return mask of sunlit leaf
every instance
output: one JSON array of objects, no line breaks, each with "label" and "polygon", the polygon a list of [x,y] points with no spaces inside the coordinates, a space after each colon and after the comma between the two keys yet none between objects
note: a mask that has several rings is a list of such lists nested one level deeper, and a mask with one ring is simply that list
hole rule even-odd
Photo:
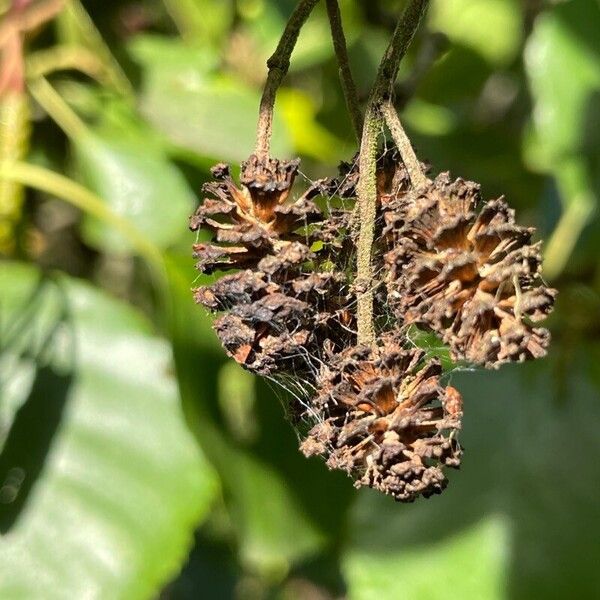
[{"label": "sunlit leaf", "polygon": [[[226,161],[239,162],[247,158],[254,148],[260,93],[237,80],[211,75],[203,65],[203,49],[191,50],[176,41],[167,42],[158,38],[145,39],[143,53],[133,49],[134,56],[141,62],[143,81],[140,101],[142,114],[175,145],[194,151],[200,155]],[[274,124],[273,153],[278,156],[287,157],[291,151],[285,126],[276,114]],[[153,51],[154,44],[165,52]],[[204,64],[211,62],[208,54]],[[172,61],[174,56],[180,57],[178,61]]]},{"label": "sunlit leaf", "polygon": [[306,156],[331,164],[336,164],[353,153],[353,148],[350,144],[346,144],[317,122],[316,117],[316,109],[314,101],[309,95],[290,88],[281,89],[278,96],[278,106],[290,132],[295,150]]},{"label": "sunlit leaf", "polygon": [[583,150],[585,146],[589,121],[598,110],[598,95],[600,91],[600,38],[597,34],[600,29],[600,5],[584,0],[572,0],[540,15],[536,21],[534,30],[527,44],[525,62],[535,103],[533,117],[536,130],[548,160],[560,160],[564,155]]},{"label": "sunlit leaf", "polygon": [[234,14],[234,2],[230,0],[165,0],[165,6],[181,32],[183,38],[190,41],[209,40],[214,44],[221,43],[231,24]]},{"label": "sunlit leaf", "polygon": [[532,115],[533,126],[525,139],[525,155],[532,167],[555,174],[563,206],[563,214],[549,242],[546,258],[546,272],[549,277],[555,277],[564,269],[584,229],[597,209],[600,190],[600,179],[597,174],[600,160],[598,129],[598,118],[600,108],[600,5],[582,0],[572,0],[540,15],[527,44],[525,62],[535,104]]},{"label": "sunlit leaf", "polygon": [[152,335],[146,321],[134,311],[89,286],[61,276],[45,280],[31,267],[4,263],[0,273],[0,326],[3,357],[12,354],[35,363],[15,390],[20,394],[0,458],[0,527],[0,598],[150,598],[178,572],[189,548],[195,526],[205,516],[216,490],[216,480],[183,425],[175,382],[170,374],[170,348]]},{"label": "sunlit leaf", "polygon": [[[170,163],[163,152],[144,136],[118,137],[117,131],[87,135],[73,145],[80,175],[86,185],[108,204],[112,211],[135,225],[147,238],[159,247],[166,247],[176,242],[186,229],[187,220],[195,203],[195,197],[180,171]],[[83,222],[83,233],[86,241],[95,247],[106,251],[123,252],[130,250],[129,244],[115,229],[87,215]]]},{"label": "sunlit leaf", "polygon": [[503,65],[509,63],[516,55],[522,36],[522,18],[519,0],[438,0],[432,4],[429,23],[432,29],[445,33],[453,42],[464,45],[477,52],[494,65]]},{"label": "sunlit leaf", "polygon": [[509,537],[504,520],[491,517],[482,522],[459,533],[448,537],[439,542],[395,552],[372,553],[364,550],[350,551],[345,564],[345,574],[351,585],[350,597],[354,600],[375,600],[399,597],[408,600],[443,600],[460,597],[465,600],[498,600],[505,597],[505,574],[507,567]]}]

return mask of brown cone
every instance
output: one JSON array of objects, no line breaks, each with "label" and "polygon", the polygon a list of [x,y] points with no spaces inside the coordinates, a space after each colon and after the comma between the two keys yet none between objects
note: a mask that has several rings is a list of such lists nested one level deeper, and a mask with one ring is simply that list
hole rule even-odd
[{"label": "brown cone", "polygon": [[397,318],[404,322],[424,325],[439,334],[450,347],[454,358],[490,367],[496,367],[505,362],[520,361],[545,355],[549,340],[548,331],[532,326],[551,312],[556,291],[545,286],[541,278],[540,244],[531,244],[533,230],[516,225],[513,212],[502,199],[494,200],[482,204],[478,185],[461,179],[451,181],[447,173],[443,173],[424,191],[417,195],[411,192],[395,194],[382,207],[385,223],[383,234],[389,248],[384,260],[388,268],[388,298]]},{"label": "brown cone", "polygon": [[[323,455],[329,467],[345,471],[354,478],[356,487],[368,486],[406,502],[440,493],[446,485],[445,467],[459,468],[462,452],[457,440],[462,418],[462,400],[456,389],[440,385],[441,365],[417,348],[406,346],[402,326],[414,323],[436,332],[450,347],[453,357],[489,367],[544,355],[550,338],[545,330],[532,326],[551,311],[556,291],[546,287],[540,277],[540,244],[530,244],[533,230],[516,226],[513,213],[502,199],[482,203],[478,185],[442,174],[426,188],[415,192],[397,151],[386,151],[378,162],[377,187],[379,201],[373,257],[376,274],[375,320],[380,335],[375,348],[356,346],[354,253],[358,227],[352,205],[358,179],[356,162],[344,165],[341,177],[329,183],[318,182],[295,201],[290,194],[298,168],[298,161],[259,160],[255,155],[242,165],[241,185],[237,187],[224,164],[212,170],[217,180],[204,186],[208,196],[191,219],[192,230],[203,227],[212,232],[212,241],[194,245],[198,269],[204,273],[225,272],[213,284],[195,289],[196,301],[219,315],[214,327],[229,355],[250,371],[284,381],[294,380],[293,387],[304,391],[291,405],[291,415],[309,420],[312,425],[300,447],[306,456]],[[324,215],[312,198],[322,193],[337,196],[334,208]]]},{"label": "brown cone", "polygon": [[427,497],[442,492],[447,482],[443,472],[444,467],[459,468],[462,453],[456,437],[461,424],[462,406],[460,396],[454,388],[443,388],[439,382],[441,367],[437,361],[426,361],[423,351],[413,348],[405,349],[392,333],[382,337],[378,348],[351,347],[338,356],[332,356],[320,374],[318,394],[308,417],[317,420],[300,447],[305,455],[323,455],[329,468],[342,470],[354,477],[356,487],[368,486],[390,495],[399,501],[410,502],[420,495]]},{"label": "brown cone", "polygon": [[[336,214],[326,218],[312,200],[321,190],[319,181],[296,200],[291,200],[290,194],[300,161],[259,160],[255,155],[242,165],[241,186],[236,186],[226,165],[217,165],[212,171],[216,180],[203,186],[208,195],[190,220],[190,228],[195,231],[203,227],[212,232],[212,241],[194,245],[197,269],[206,274],[222,271],[235,271],[221,276],[214,284],[194,289],[195,300],[214,312],[224,312],[215,322],[215,329],[226,350],[239,364],[256,373],[271,376],[292,375],[302,380],[313,380],[318,368],[320,352],[325,339],[341,349],[350,335],[345,328],[348,324],[346,276],[335,269],[331,259],[345,242],[341,233],[346,215]],[[317,253],[311,249],[316,241],[323,246]]]}]

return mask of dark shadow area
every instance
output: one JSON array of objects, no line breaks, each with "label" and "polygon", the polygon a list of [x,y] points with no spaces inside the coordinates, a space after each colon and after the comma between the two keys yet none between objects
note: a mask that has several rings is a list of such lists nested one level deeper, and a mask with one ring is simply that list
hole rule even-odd
[{"label": "dark shadow area", "polygon": [[192,600],[198,598],[198,590],[202,590],[202,597],[207,600],[235,598],[236,583],[241,575],[241,570],[235,565],[235,557],[231,548],[222,542],[208,537],[201,530],[196,533],[194,546],[182,571],[178,578],[164,589],[160,595],[160,600]]},{"label": "dark shadow area", "polygon": [[[3,306],[0,333],[0,356],[8,355],[31,360],[35,363],[35,372],[29,393],[15,415],[1,450],[0,459],[0,534],[6,534],[15,525],[30,496],[32,490],[46,464],[52,443],[60,424],[73,382],[73,344],[67,298],[62,289],[60,282],[44,275],[34,284],[15,310],[15,306]],[[57,351],[56,336],[59,329],[67,327],[68,365],[57,366],[54,355]],[[56,303],[56,315],[49,319],[43,313],[51,303]],[[8,382],[2,381],[0,385],[0,397],[6,386]]]},{"label": "dark shadow area", "polygon": [[44,467],[52,442],[59,426],[73,380],[72,374],[67,375],[58,373],[49,366],[38,368],[32,389],[25,403],[17,413],[0,457],[0,533],[5,534],[13,527],[28,499],[32,489]]}]

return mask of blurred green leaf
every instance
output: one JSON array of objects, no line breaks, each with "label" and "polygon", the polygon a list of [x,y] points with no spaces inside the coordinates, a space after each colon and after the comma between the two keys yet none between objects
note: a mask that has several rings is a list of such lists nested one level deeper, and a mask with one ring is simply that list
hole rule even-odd
[{"label": "blurred green leaf", "polygon": [[[169,41],[156,37],[143,39],[143,52],[135,45],[131,48],[134,56],[141,64],[143,83],[140,99],[141,111],[151,124],[175,145],[191,150],[202,156],[233,162],[239,162],[247,158],[254,148],[260,96],[258,91],[246,86],[238,80],[210,74],[207,68],[211,60],[210,51],[203,49],[192,50],[176,40]],[[291,155],[291,149],[286,128],[277,111],[274,122],[273,155],[284,157]]]},{"label": "blurred green leaf", "polygon": [[192,41],[201,40],[210,40],[212,44],[222,43],[224,35],[229,31],[234,15],[234,0],[165,0],[165,4],[182,35],[184,39]]},{"label": "blurred green leaf", "polygon": [[498,66],[505,65],[511,62],[517,54],[522,37],[522,18],[519,0],[439,0],[432,4],[429,22],[431,28],[447,35],[454,43],[463,45],[475,51],[491,63]]},{"label": "blurred green leaf", "polygon": [[563,204],[563,214],[549,242],[546,258],[546,275],[553,279],[563,270],[583,230],[597,209],[600,178],[596,175],[600,157],[597,129],[600,107],[600,5],[582,0],[572,0],[542,14],[537,20],[526,47],[525,62],[534,99],[533,126],[525,140],[525,154],[531,166],[540,170],[554,172]]},{"label": "blurred green leaf", "polygon": [[[101,132],[93,133],[75,141],[73,145],[80,175],[85,185],[103,199],[114,213],[131,222],[152,242],[159,247],[163,248],[175,243],[186,229],[187,220],[193,209],[195,198],[183,176],[177,168],[169,162],[164,153],[151,138],[133,130],[124,135],[118,131],[105,129]],[[87,242],[96,248],[112,252],[127,252],[131,250],[129,243],[113,228],[90,216],[85,216],[82,225],[82,232]]]},{"label": "blurred green leaf", "polygon": [[113,54],[110,47],[106,42],[80,0],[70,0],[59,13],[56,19],[57,36],[61,44],[70,45],[80,45],[90,50],[99,60],[103,64],[105,69],[104,76],[108,84],[117,92],[128,98],[134,96],[131,84]]},{"label": "blurred green leaf", "polygon": [[449,487],[442,496],[406,507],[365,489],[354,511],[352,535],[344,563],[351,598],[400,597],[408,599],[501,598],[544,598],[593,597],[600,585],[600,577],[595,566],[600,558],[597,544],[600,509],[591,489],[600,478],[596,424],[599,415],[598,390],[588,375],[594,372],[598,344],[579,352],[566,375],[554,361],[560,358],[559,354],[540,363],[507,367],[498,372],[458,373],[451,382],[462,392],[465,400],[465,420],[461,441],[466,450],[461,471],[452,475]]},{"label": "blurred green leaf", "polygon": [[594,92],[600,89],[600,5],[584,0],[572,0],[547,11],[538,17],[526,47],[525,64],[535,102],[533,120],[541,149],[549,167],[565,156],[584,150],[587,126],[595,108],[589,103],[594,100]]},{"label": "blurred green leaf", "polygon": [[443,600],[454,598],[465,600],[494,600],[504,598],[506,564],[508,556],[507,542],[509,537],[505,524],[502,519],[491,517],[474,526],[449,537],[440,542],[393,552],[372,553],[364,550],[350,551],[345,564],[345,574],[351,586],[349,597],[353,600],[375,600],[401,597],[406,600]]},{"label": "blurred green leaf", "polygon": [[545,274],[549,279],[553,279],[560,274],[566,266],[584,228],[594,214],[597,207],[597,198],[594,191],[592,175],[582,157],[575,155],[556,164],[555,173],[557,185],[564,207],[563,213],[546,246],[544,266]]},{"label": "blurred green leaf", "polygon": [[452,133],[456,126],[456,115],[450,110],[442,106],[427,102],[418,98],[414,98],[409,104],[404,114],[404,118],[409,125],[423,135],[433,136],[448,135]]},{"label": "blurred green leaf", "polygon": [[[132,309],[83,284],[63,276],[43,280],[33,267],[4,263],[0,272],[0,326],[2,355],[13,354],[34,361],[35,368],[26,373],[17,390],[21,395],[0,459],[0,523],[4,534],[0,540],[0,596],[4,598],[150,598],[179,570],[189,548],[196,524],[205,516],[217,489],[215,478],[183,426],[175,382],[169,374],[171,357],[168,346],[153,336],[146,321]],[[11,382],[3,378],[1,393]]]},{"label": "blurred green leaf", "polygon": [[303,155],[332,165],[340,162],[353,153],[353,146],[339,139],[319,123],[316,118],[317,108],[311,96],[298,90],[287,88],[281,88],[278,94],[278,106],[290,132],[295,150]]}]

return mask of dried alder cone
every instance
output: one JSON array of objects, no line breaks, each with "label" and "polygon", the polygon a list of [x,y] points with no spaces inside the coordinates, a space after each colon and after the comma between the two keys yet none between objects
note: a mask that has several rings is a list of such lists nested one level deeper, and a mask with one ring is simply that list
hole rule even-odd
[{"label": "dried alder cone", "polygon": [[300,448],[306,456],[323,455],[329,467],[345,471],[356,478],[355,487],[368,486],[390,495],[401,501],[412,501],[419,495],[426,497],[442,492],[447,482],[443,472],[443,466],[458,468],[462,452],[456,438],[460,425],[462,406],[460,396],[454,388],[440,386],[439,378],[443,369],[435,359],[427,361],[422,350],[404,348],[393,332],[383,335],[377,348],[351,347],[339,355],[332,356],[322,371],[317,394],[313,401],[313,408],[322,418],[309,432]]},{"label": "dried alder cone", "polygon": [[[326,224],[324,216],[312,199],[319,193],[321,182],[317,182],[295,201],[289,197],[298,169],[299,161],[259,160],[255,155],[242,165],[241,186],[236,186],[226,165],[218,165],[212,169],[215,180],[203,186],[208,195],[190,220],[190,227],[194,232],[203,227],[212,232],[212,242],[195,244],[194,249],[198,269],[203,273],[229,272],[212,284],[195,290],[195,300],[212,311],[225,313],[214,322],[216,331],[227,352],[239,363],[254,373],[275,377],[288,374],[303,379],[314,378],[321,347],[325,340],[341,349],[345,344],[353,326],[351,313],[344,308],[348,302],[346,276],[332,268],[332,254],[343,250],[344,241],[337,242],[345,215],[333,214]],[[314,242],[328,242],[318,254],[311,250]]]},{"label": "dried alder cone", "polygon": [[[488,367],[543,356],[548,344],[548,332],[532,325],[549,314],[556,294],[540,280],[540,244],[531,244],[532,230],[515,225],[513,213],[502,199],[482,203],[478,185],[441,174],[421,190],[414,190],[396,149],[384,152],[378,162],[378,240],[373,253],[376,273],[384,273],[376,283],[376,319],[380,333],[376,347],[357,346],[353,284],[355,277],[354,253],[356,226],[352,209],[336,208],[355,196],[358,177],[356,162],[343,165],[339,179],[317,182],[295,200],[291,192],[300,162],[251,157],[242,167],[239,187],[235,184],[225,164],[213,168],[214,181],[204,185],[207,196],[190,221],[191,230],[209,229],[212,239],[194,245],[198,269],[204,274],[220,273],[220,279],[194,291],[196,301],[219,315],[214,327],[229,355],[248,370],[283,382],[293,381],[304,397],[295,394],[291,414],[311,424],[300,447],[307,456],[324,455],[328,466],[349,473],[358,487],[369,486],[405,502],[442,492],[446,484],[445,467],[459,468],[462,452],[457,439],[461,425],[462,403],[458,390],[440,385],[441,364],[406,342],[404,325],[414,324],[437,333],[450,347],[453,357]],[[315,200],[320,195],[341,199],[323,212]]]},{"label": "dried alder cone", "polygon": [[383,235],[387,249],[384,258],[387,274],[388,300],[398,320],[406,324],[415,323],[435,331],[450,348],[454,359],[490,367],[544,356],[549,342],[548,331],[533,325],[545,318],[552,309],[556,292],[545,285],[541,277],[541,243],[530,243],[534,230],[516,225],[514,214],[503,199],[482,202],[479,185],[460,179],[452,181],[447,173],[442,173],[425,189],[415,191],[400,188],[390,195],[382,195]]}]

